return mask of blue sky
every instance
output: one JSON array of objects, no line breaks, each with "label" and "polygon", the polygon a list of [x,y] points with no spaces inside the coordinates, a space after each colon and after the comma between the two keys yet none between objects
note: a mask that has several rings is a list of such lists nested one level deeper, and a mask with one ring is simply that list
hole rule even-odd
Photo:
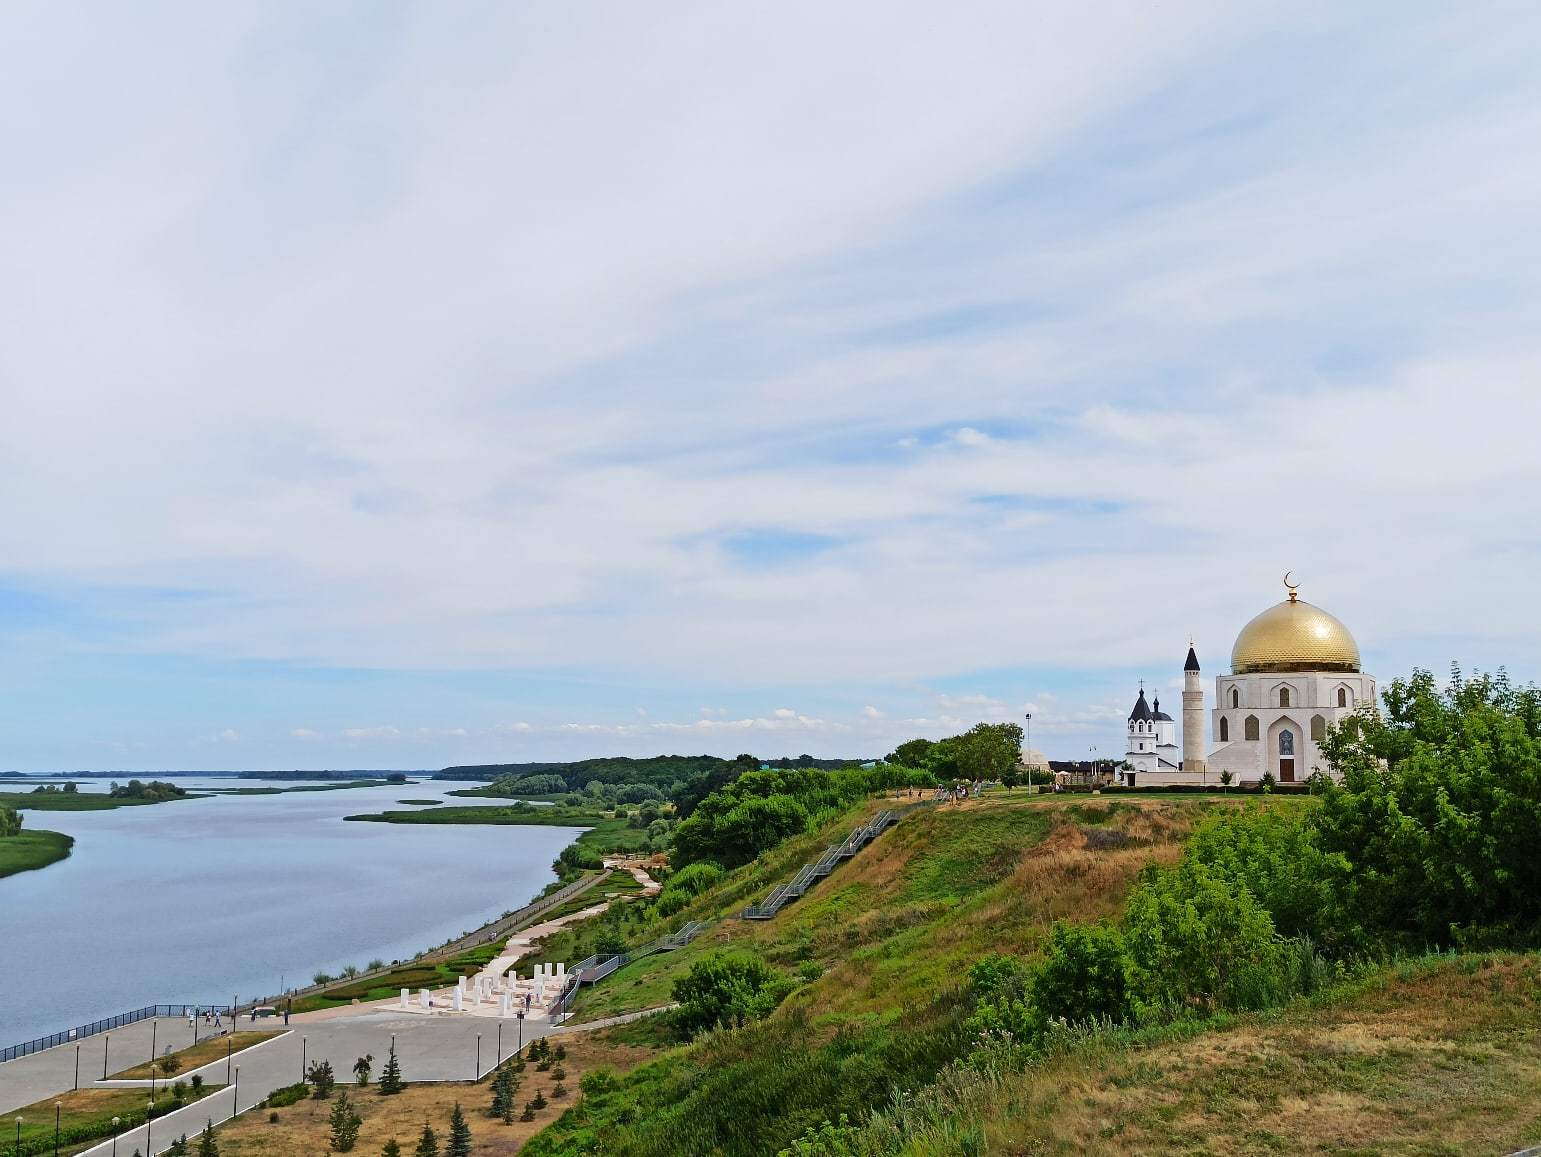
[{"label": "blue sky", "polygon": [[1213,675],[1245,620],[1280,597],[1283,570],[1352,627],[1374,674],[1504,664],[1525,680],[1541,666],[1534,602],[1541,240],[1541,91],[1534,6],[1117,4],[441,5],[150,5],[11,5],[0,28],[0,769],[394,767],[657,751],[860,754],[1033,710],[1033,744],[1058,757],[1117,747],[1136,680],[1173,688],[1190,634]]}]

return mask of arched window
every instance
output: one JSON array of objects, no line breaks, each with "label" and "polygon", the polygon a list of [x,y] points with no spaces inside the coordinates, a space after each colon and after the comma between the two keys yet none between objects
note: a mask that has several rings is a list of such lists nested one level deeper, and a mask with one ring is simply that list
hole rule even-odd
[{"label": "arched window", "polygon": [[1337,706],[1340,708],[1346,708],[1349,704],[1349,693],[1346,687],[1340,687],[1337,691]]},{"label": "arched window", "polygon": [[1223,743],[1229,741],[1229,735],[1228,718],[1222,717],[1219,722],[1219,740]]},{"label": "arched window", "polygon": [[1324,717],[1320,715],[1315,715],[1311,721],[1311,737],[1313,741],[1319,743],[1325,740],[1326,724]]},{"label": "arched window", "polygon": [[1279,690],[1279,706],[1282,708],[1287,708],[1291,706],[1290,687],[1281,687]]},{"label": "arched window", "polygon": [[1237,688],[1232,687],[1230,693],[1231,703],[1231,707],[1235,708],[1239,707],[1239,692]]},{"label": "arched window", "polygon": [[1259,721],[1256,716],[1250,715],[1244,719],[1244,739],[1247,741],[1257,741],[1259,738]]},{"label": "arched window", "polygon": [[1293,732],[1287,728],[1279,732],[1278,743],[1280,756],[1289,757],[1294,755],[1295,739]]}]

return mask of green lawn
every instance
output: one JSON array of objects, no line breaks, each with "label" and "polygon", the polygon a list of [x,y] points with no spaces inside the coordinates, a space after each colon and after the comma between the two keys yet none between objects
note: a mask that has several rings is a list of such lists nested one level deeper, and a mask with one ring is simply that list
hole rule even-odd
[{"label": "green lawn", "polygon": [[201,797],[195,794],[165,800],[146,798],[114,798],[105,793],[61,792],[42,793],[24,792],[0,792],[0,805],[8,805],[18,810],[59,811],[91,811],[108,810],[120,807],[146,805]]},{"label": "green lawn", "polygon": [[[13,1151],[17,1118],[21,1121],[20,1134],[23,1154],[52,1154],[55,1131],[55,1104],[62,1106],[59,1118],[60,1154],[80,1153],[113,1135],[112,1118],[120,1118],[119,1133],[144,1124],[149,1097],[147,1088],[135,1087],[123,1089],[84,1089],[66,1092],[6,1113],[0,1135],[0,1152],[9,1157]],[[157,1116],[170,1111],[178,1104],[187,1104],[220,1091],[225,1086],[209,1083],[194,1097],[189,1089],[183,1101],[177,1103],[168,1092],[159,1092],[156,1100]],[[120,1157],[132,1152],[131,1147],[124,1147]]]},{"label": "green lawn", "polygon": [[0,878],[21,872],[45,867],[68,856],[74,843],[74,838],[60,833],[38,829],[24,829],[18,836],[0,838]]}]

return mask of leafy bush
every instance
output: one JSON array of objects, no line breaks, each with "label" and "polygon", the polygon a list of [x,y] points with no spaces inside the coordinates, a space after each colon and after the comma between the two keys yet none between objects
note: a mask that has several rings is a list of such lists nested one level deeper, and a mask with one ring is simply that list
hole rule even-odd
[{"label": "leafy bush", "polygon": [[673,985],[673,998],[680,1006],[673,1015],[674,1029],[684,1040],[714,1028],[737,1027],[765,1016],[786,996],[792,985],[757,955],[745,951],[713,952],[694,964],[685,976],[676,979]]},{"label": "leafy bush", "polygon": [[1204,1012],[1251,1004],[1242,997],[1259,989],[1262,973],[1281,971],[1286,959],[1269,913],[1249,891],[1213,873],[1197,859],[1187,858],[1173,869],[1148,871],[1129,897],[1126,907],[1124,939],[1132,964],[1141,1001],[1171,1009],[1194,1008]]},{"label": "leafy bush", "polygon": [[1078,925],[1056,922],[1044,958],[1033,976],[1034,999],[1043,1016],[1062,1019],[1073,1024],[1092,1022],[1122,1022],[1133,1013],[1134,988],[1131,959],[1120,930],[1106,925]]}]

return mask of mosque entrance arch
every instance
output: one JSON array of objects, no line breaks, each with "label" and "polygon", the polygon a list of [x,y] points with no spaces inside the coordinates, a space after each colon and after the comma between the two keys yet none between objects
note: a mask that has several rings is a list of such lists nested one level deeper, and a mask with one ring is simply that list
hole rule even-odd
[{"label": "mosque entrance arch", "polygon": [[1279,783],[1296,783],[1298,762],[1303,753],[1304,730],[1291,718],[1286,716],[1276,721],[1270,728],[1267,751],[1269,755],[1268,763],[1272,765]]}]

